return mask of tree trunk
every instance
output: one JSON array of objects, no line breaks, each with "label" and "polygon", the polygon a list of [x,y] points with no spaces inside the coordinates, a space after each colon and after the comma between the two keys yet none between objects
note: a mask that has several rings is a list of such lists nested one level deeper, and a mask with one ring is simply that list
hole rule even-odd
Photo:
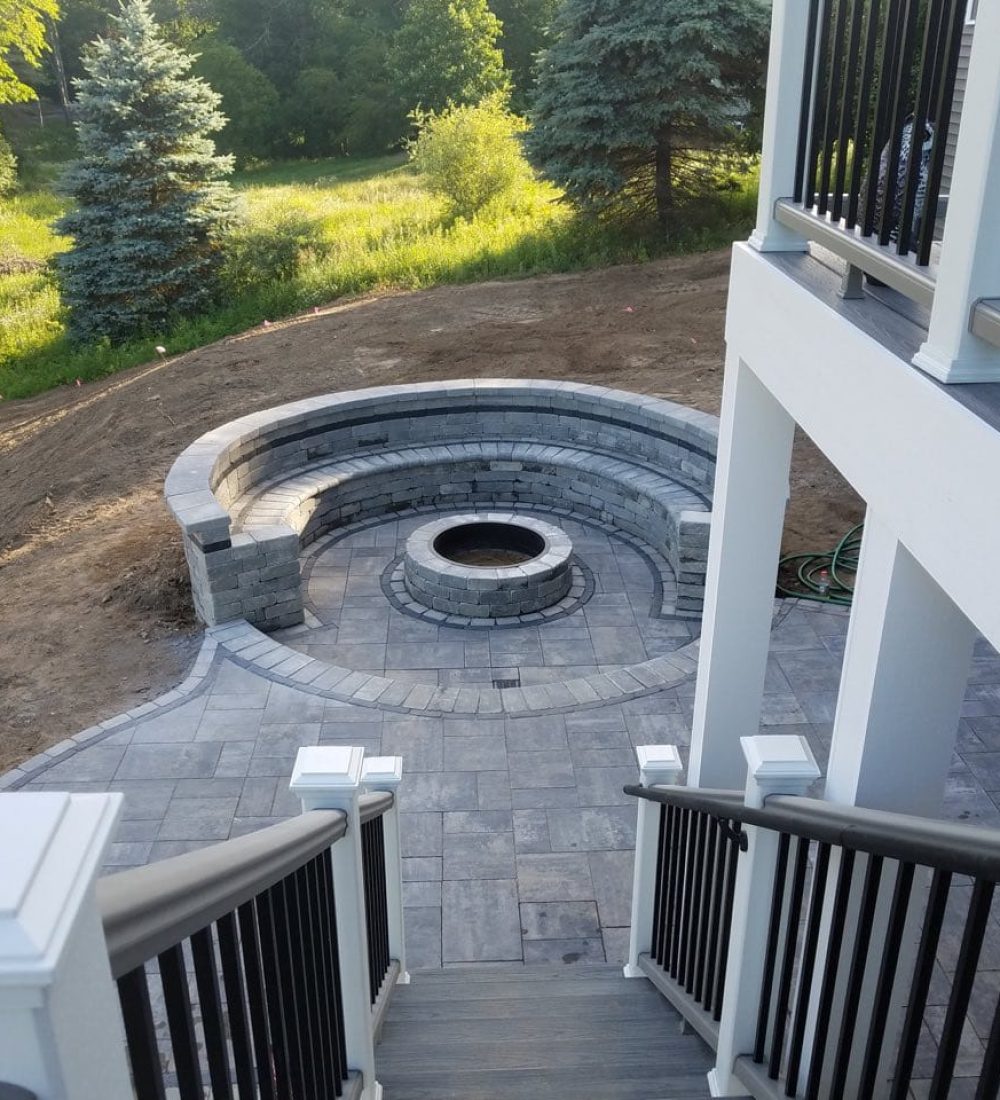
[{"label": "tree trunk", "polygon": [[657,220],[664,233],[669,229],[671,215],[673,210],[673,195],[672,172],[673,160],[671,138],[671,128],[668,122],[662,126],[656,136],[654,193],[656,206]]}]

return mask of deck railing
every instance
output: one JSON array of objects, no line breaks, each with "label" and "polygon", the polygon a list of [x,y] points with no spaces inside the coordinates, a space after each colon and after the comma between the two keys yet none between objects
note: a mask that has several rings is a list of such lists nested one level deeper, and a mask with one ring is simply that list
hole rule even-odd
[{"label": "deck railing", "polygon": [[[810,798],[772,794],[755,805],[738,793],[669,786],[625,788],[658,812],[652,934],[636,962],[719,1053],[718,1082],[735,1079],[740,1087],[713,1095],[747,1092],[757,1098],[911,1097],[911,1086],[937,1097],[948,1096],[973,995],[989,1004],[992,1023],[978,1057],[963,1047],[963,1071],[979,1100],[1000,1093],[1000,1003],[981,956],[1000,870],[1000,835],[992,830],[835,805]],[[946,929],[961,929],[950,975],[934,968],[939,951],[946,949]],[[948,983],[943,1002],[928,1011],[931,982]],[[934,1051],[927,1042],[929,1022],[939,1038]],[[728,942],[720,944],[717,932],[729,927]],[[739,867],[731,888],[728,876],[735,861]],[[724,990],[721,1005],[716,994],[721,976]]]},{"label": "deck railing", "polygon": [[253,1097],[269,1100],[339,1097],[373,1100],[381,1094],[374,1072],[374,1044],[395,983],[406,981],[398,820],[394,791],[402,777],[399,757],[364,761],[361,749],[312,747],[300,751],[291,782],[306,811],[302,816],[238,838],[94,881],[122,796],[21,794],[0,796],[0,843],[12,852],[16,828],[26,828],[27,847],[0,893],[0,1037],[1,1095],[56,1100],[148,1100]]},{"label": "deck railing", "polygon": [[802,0],[809,7],[805,59],[798,124],[793,194],[779,201],[774,216],[784,225],[842,255],[851,264],[928,306],[933,298],[933,279],[927,270],[947,200],[942,190],[955,97],[956,78],[965,24],[966,0]]}]

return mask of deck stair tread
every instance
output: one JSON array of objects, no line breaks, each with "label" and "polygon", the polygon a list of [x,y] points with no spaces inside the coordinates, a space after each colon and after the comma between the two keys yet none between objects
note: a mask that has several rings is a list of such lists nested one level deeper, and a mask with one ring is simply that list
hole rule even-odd
[{"label": "deck stair tread", "polygon": [[378,1074],[388,1100],[520,1100],[535,1096],[555,1100],[699,1100],[709,1096],[705,1075],[712,1064],[711,1052],[694,1033],[682,1034],[679,1016],[645,979],[626,980],[617,966],[550,967],[514,965],[467,966],[414,973],[411,985],[397,987],[386,1017],[377,1056]]}]

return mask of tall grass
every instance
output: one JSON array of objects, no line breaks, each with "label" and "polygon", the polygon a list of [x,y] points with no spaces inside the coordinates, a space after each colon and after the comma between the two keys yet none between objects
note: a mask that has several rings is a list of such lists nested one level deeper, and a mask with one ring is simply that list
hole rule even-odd
[{"label": "tall grass", "polygon": [[243,217],[227,242],[222,303],[210,312],[121,346],[75,346],[68,341],[54,277],[43,264],[68,244],[50,228],[62,204],[49,190],[29,193],[0,206],[0,394],[8,398],[25,396],[77,379],[90,380],[150,359],[158,343],[174,354],[339,297],[392,288],[416,289],[443,284],[589,268],[642,259],[667,251],[689,251],[720,246],[745,233],[753,214],[753,180],[737,191],[727,190],[707,209],[693,211],[689,227],[666,243],[640,228],[579,218],[551,185],[529,180],[512,196],[467,220],[450,216],[442,200],[429,192],[419,175],[394,157],[368,161],[327,161],[276,165],[237,176]]}]

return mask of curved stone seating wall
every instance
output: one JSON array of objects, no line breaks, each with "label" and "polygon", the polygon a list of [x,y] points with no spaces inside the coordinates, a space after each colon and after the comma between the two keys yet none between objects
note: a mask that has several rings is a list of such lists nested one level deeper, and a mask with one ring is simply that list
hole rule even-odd
[{"label": "curved stone seating wall", "polygon": [[299,547],[345,523],[428,504],[442,506],[539,504],[604,520],[658,547],[677,572],[680,613],[698,614],[701,608],[717,434],[716,418],[660,399],[573,383],[494,380],[375,388],[321,396],[243,417],[202,436],[177,459],[166,481],[166,500],[182,528],[197,613],[208,624],[243,618],[267,629],[302,622],[303,607],[298,566]]}]

